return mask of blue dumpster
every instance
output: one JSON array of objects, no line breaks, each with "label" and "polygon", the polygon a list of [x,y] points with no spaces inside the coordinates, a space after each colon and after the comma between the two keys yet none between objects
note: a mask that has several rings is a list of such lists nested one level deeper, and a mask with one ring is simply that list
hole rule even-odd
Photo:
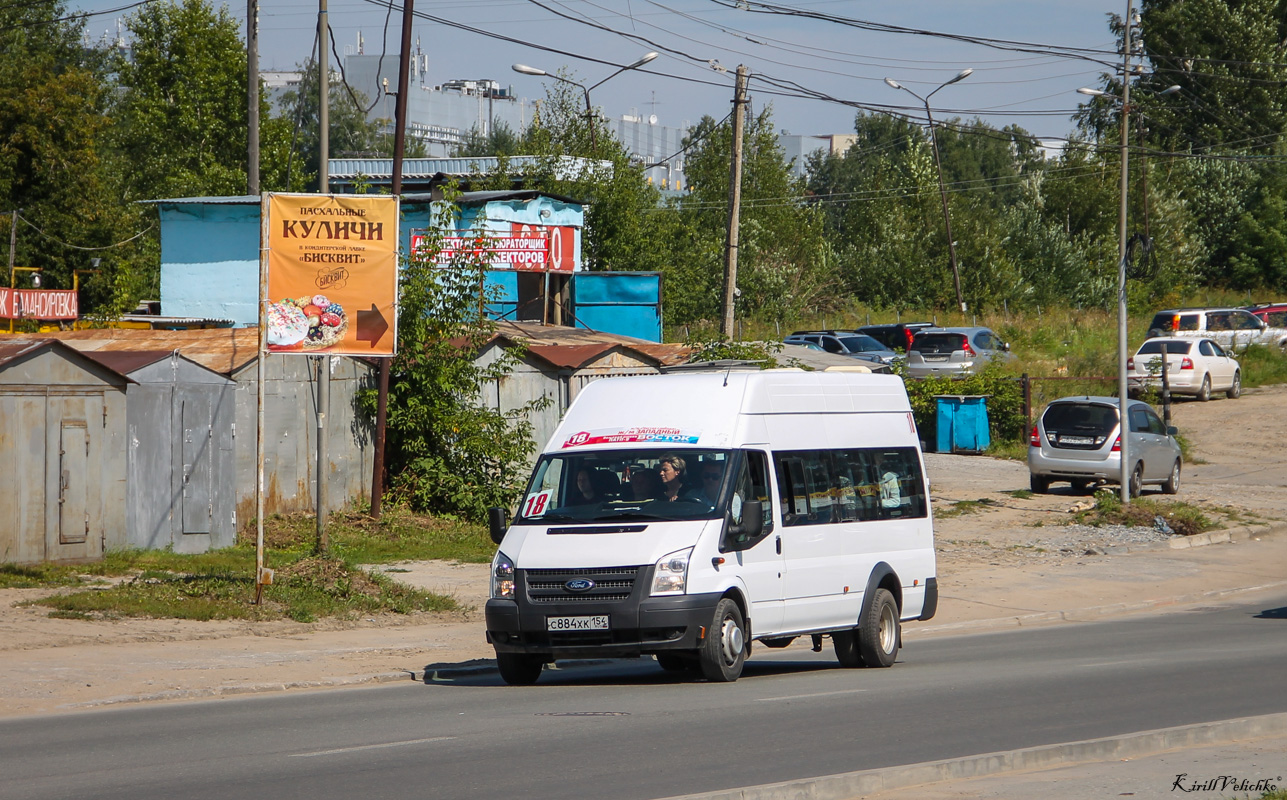
[{"label": "blue dumpster", "polygon": [[990,437],[985,396],[936,395],[936,452],[944,453],[963,452],[983,452],[990,444]]}]

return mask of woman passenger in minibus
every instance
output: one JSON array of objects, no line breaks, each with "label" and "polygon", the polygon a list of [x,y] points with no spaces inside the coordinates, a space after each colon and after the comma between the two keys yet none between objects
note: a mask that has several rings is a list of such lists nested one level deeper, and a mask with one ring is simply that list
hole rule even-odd
[{"label": "woman passenger in minibus", "polygon": [[682,457],[672,454],[666,454],[660,460],[658,473],[662,481],[665,501],[673,501],[679,498],[681,492],[684,488],[684,475],[686,463]]},{"label": "woman passenger in minibus", "polygon": [[582,505],[596,503],[600,498],[593,481],[591,469],[583,467],[576,472],[576,487],[569,498],[568,505]]}]

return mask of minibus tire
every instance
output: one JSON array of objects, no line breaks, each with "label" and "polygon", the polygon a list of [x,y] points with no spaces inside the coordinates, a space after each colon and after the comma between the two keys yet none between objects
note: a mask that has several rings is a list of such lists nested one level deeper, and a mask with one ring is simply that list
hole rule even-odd
[{"label": "minibus tire", "polygon": [[532,685],[538,680],[543,668],[544,660],[541,656],[522,653],[497,653],[497,666],[503,680],[507,685],[521,686]]},{"label": "minibus tire", "polygon": [[866,666],[859,652],[858,645],[858,636],[855,628],[841,631],[832,632],[831,636],[835,654],[841,666],[845,668],[860,668]]},{"label": "minibus tire", "polygon": [[893,666],[901,643],[901,636],[898,607],[893,597],[888,590],[882,588],[874,591],[858,628],[858,650],[866,666],[883,668]]},{"label": "minibus tire", "polygon": [[[746,639],[745,624],[739,607],[732,599],[725,597],[718,602],[705,638],[698,652],[701,671],[709,682],[734,682],[741,676],[746,656]],[[741,645],[732,656],[726,653],[726,640],[740,641]]]}]

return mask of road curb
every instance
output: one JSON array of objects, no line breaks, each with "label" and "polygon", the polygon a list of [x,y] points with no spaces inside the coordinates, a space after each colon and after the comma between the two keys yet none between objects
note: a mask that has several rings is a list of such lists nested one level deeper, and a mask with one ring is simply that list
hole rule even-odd
[{"label": "road curb", "polygon": [[1287,587],[1287,580],[1260,585],[1223,589],[1134,603],[1123,603],[1071,610],[1050,611],[1005,617],[997,617],[905,629],[905,634],[931,634],[965,633],[991,629],[1023,627],[1030,627],[1053,622],[1080,623],[1130,613],[1153,610],[1170,606],[1191,604],[1234,596],[1243,593]]},{"label": "road curb", "polygon": [[[126,695],[68,704],[62,707],[67,710],[84,710],[109,706],[164,701],[202,700],[292,690],[314,690],[402,682],[431,683],[496,672],[496,662],[492,659],[477,659],[465,662],[429,665],[422,669],[407,670],[306,681],[271,682],[190,689],[178,689],[146,694]],[[578,668],[613,663],[611,659],[585,659],[557,667],[561,669]]]},{"label": "road curb", "polygon": [[1103,548],[1105,553],[1110,555],[1165,550],[1187,549],[1209,545],[1241,541],[1265,535],[1275,534],[1287,531],[1287,522],[1275,522],[1239,526],[1186,536],[1176,536],[1164,541],[1134,545],[1114,545]]},{"label": "road curb", "polygon": [[1275,714],[1175,727],[1102,738],[870,770],[727,790],[670,797],[664,800],[848,800],[865,795],[950,780],[975,778],[1016,771],[1036,770],[1075,764],[1139,758],[1181,748],[1224,744],[1287,733],[1287,713]]}]

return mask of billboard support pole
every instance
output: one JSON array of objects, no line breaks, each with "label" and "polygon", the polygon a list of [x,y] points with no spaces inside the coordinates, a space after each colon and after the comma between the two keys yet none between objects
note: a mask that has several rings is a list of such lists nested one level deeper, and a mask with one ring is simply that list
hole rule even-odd
[{"label": "billboard support pole", "polygon": [[261,602],[265,573],[264,561],[265,457],[264,431],[265,427],[265,367],[267,322],[266,318],[269,227],[269,193],[261,193],[261,226],[258,309],[257,380],[257,404],[256,457],[257,469],[256,514],[257,535],[256,540],[256,590],[254,602],[257,606]]}]

